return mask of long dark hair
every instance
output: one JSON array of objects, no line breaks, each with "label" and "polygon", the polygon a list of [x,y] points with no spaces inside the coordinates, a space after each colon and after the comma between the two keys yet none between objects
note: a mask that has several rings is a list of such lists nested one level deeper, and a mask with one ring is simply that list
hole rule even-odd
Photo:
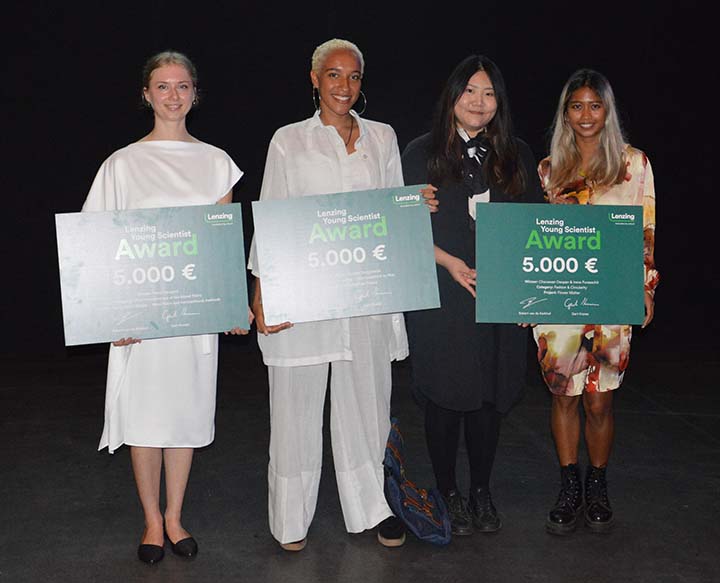
[{"label": "long dark hair", "polygon": [[428,164],[429,177],[432,182],[441,185],[446,181],[460,179],[462,175],[462,156],[461,139],[457,132],[454,110],[455,105],[465,90],[471,77],[478,71],[484,71],[488,76],[493,86],[497,104],[497,109],[493,118],[487,126],[487,134],[492,146],[483,167],[489,184],[500,188],[507,194],[518,195],[524,192],[527,178],[523,166],[520,162],[517,143],[513,137],[513,130],[508,99],[503,77],[499,69],[492,60],[482,55],[471,55],[459,63],[448,78],[437,105],[431,135],[431,153]]}]

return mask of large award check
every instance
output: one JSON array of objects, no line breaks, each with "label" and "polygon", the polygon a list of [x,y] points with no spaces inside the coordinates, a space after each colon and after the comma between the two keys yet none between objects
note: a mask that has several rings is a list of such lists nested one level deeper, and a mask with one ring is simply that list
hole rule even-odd
[{"label": "large award check", "polygon": [[253,202],[255,233],[265,318],[268,324],[315,321],[363,315],[379,314],[440,307],[429,213],[419,192],[421,185],[386,189]]},{"label": "large award check", "polygon": [[237,326],[248,328],[246,273],[244,254],[241,207],[238,203],[227,205],[194,206],[135,210],[57,214],[56,221],[65,338],[66,346],[111,341],[129,337],[144,339],[220,332]]},{"label": "large award check", "polygon": [[478,203],[476,224],[477,280],[476,322],[502,322],[604,324],[641,324],[644,317],[643,281],[643,212],[640,206],[611,206],[487,203]]}]

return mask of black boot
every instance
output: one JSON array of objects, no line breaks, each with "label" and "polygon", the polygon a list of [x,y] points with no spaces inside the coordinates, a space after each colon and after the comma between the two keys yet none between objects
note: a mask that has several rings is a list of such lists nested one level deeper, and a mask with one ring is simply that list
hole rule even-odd
[{"label": "black boot", "polygon": [[576,463],[561,467],[561,489],[555,504],[549,513],[546,522],[546,532],[557,535],[568,535],[576,530],[577,518],[583,508],[582,487],[579,469]]},{"label": "black boot", "polygon": [[496,532],[501,529],[502,524],[492,500],[489,488],[477,487],[470,490],[469,505],[473,524],[478,531],[487,533]]},{"label": "black boot", "polygon": [[450,490],[447,494],[443,496],[447,506],[451,525],[451,530],[452,534],[462,536],[472,534],[473,530],[472,522],[465,501],[457,490]]},{"label": "black boot", "polygon": [[605,533],[612,529],[613,521],[613,514],[607,493],[606,468],[600,468],[588,465],[585,483],[585,499],[586,503],[585,518],[585,522],[592,532],[599,533]]}]

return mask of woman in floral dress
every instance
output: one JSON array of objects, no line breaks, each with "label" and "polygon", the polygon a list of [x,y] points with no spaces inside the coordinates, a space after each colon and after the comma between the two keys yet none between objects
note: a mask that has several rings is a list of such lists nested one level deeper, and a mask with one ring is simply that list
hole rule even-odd
[{"label": "woman in floral dress", "polygon": [[[553,534],[564,535],[575,531],[577,519],[584,510],[584,523],[594,532],[607,532],[613,526],[613,514],[607,493],[606,470],[614,437],[613,390],[620,386],[629,360],[631,325],[568,325],[538,325],[534,331],[542,374],[552,394],[551,427],[561,468],[561,489],[556,503],[547,515],[546,530]],[[583,69],[574,73],[567,82],[561,94],[555,119],[550,156],[539,164],[539,175],[548,200],[552,204],[637,205],[643,207],[645,279],[645,316],[643,328],[652,321],[654,310],[654,294],[659,278],[654,262],[655,202],[653,173],[647,155],[627,144],[621,131],[613,93],[608,80],[599,72]],[[579,406],[582,400],[585,413],[584,433],[589,459],[585,480],[585,496],[578,465],[578,446],[581,429]]]}]

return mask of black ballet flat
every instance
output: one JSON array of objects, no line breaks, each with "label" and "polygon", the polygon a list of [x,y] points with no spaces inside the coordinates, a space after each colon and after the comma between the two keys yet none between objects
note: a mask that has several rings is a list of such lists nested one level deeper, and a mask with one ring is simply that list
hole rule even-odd
[{"label": "black ballet flat", "polygon": [[190,559],[196,556],[198,552],[198,547],[197,543],[193,537],[188,537],[177,542],[173,543],[166,534],[166,539],[170,542],[173,553],[184,558]]},{"label": "black ballet flat", "polygon": [[162,546],[150,544],[140,544],[138,548],[138,558],[142,561],[150,565],[158,563],[164,558],[164,550]]}]

